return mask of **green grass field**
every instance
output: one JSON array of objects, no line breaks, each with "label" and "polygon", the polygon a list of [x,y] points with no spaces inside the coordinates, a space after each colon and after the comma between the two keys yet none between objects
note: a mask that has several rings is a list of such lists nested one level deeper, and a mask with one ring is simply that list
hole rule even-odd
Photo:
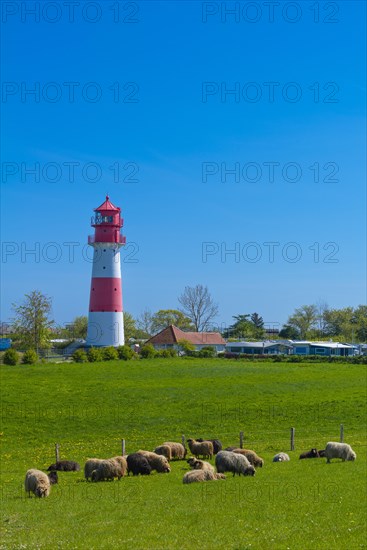
[{"label": "green grass field", "polygon": [[[2,443],[1,475],[2,533],[0,548],[117,548],[158,549],[194,548],[265,549],[366,549],[366,365],[255,363],[216,359],[210,360],[181,358],[87,364],[55,364],[26,367],[1,367]],[[252,478],[227,476],[227,480],[184,486],[181,479],[188,466],[185,462],[173,462],[171,474],[153,474],[147,477],[131,477],[108,483],[86,483],[81,472],[59,474],[59,485],[53,487],[48,499],[27,498],[23,488],[24,474],[30,467],[45,469],[54,461],[54,443],[59,442],[61,458],[83,462],[90,457],[110,457],[121,453],[121,438],[125,438],[127,453],[143,448],[150,450],[167,439],[181,441],[181,436],[219,438],[225,446],[238,444],[241,429],[245,435],[245,447],[255,449],[265,460],[265,466]],[[355,462],[325,464],[325,459],[298,460],[299,453],[312,447],[323,448],[328,440],[339,440],[340,423],[344,423],[345,439],[358,454]],[[290,463],[271,463],[272,456],[279,451],[289,452]],[[296,451],[290,452],[290,427],[296,427]]]}]

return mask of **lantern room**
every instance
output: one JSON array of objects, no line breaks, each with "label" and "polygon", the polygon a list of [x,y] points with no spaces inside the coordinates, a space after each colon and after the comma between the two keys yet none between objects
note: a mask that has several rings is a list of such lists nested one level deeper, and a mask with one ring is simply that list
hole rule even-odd
[{"label": "lantern room", "polygon": [[120,235],[120,230],[123,225],[123,220],[121,217],[121,208],[114,206],[107,195],[105,201],[98,207],[94,210],[95,214],[91,220],[91,224],[95,229],[95,235],[89,236],[88,243],[91,244],[99,242],[125,244],[126,238]]}]

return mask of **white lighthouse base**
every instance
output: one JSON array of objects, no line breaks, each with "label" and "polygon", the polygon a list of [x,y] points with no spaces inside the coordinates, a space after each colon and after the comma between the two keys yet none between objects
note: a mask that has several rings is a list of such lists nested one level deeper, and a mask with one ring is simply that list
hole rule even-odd
[{"label": "white lighthouse base", "polygon": [[113,346],[116,347],[124,345],[124,329],[123,312],[89,312],[88,323],[87,338],[86,342],[88,346],[99,347]]}]

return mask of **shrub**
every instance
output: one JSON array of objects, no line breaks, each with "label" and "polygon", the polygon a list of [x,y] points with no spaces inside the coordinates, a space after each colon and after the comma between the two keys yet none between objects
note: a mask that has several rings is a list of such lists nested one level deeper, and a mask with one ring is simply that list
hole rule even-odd
[{"label": "shrub", "polygon": [[181,350],[186,354],[191,354],[189,353],[195,351],[195,347],[192,343],[185,339],[181,339],[179,340],[178,341],[178,346],[179,344]]},{"label": "shrub", "polygon": [[87,362],[87,356],[86,352],[82,349],[76,349],[72,355],[74,362],[81,363]]},{"label": "shrub", "polygon": [[14,349],[10,348],[11,349],[6,350],[3,356],[3,360],[4,364],[14,366],[18,363],[19,359],[19,355]]},{"label": "shrub", "polygon": [[215,356],[216,355],[216,351],[214,347],[210,346],[206,346],[202,348],[201,349],[199,352],[199,357],[207,358],[211,358]]},{"label": "shrub", "polygon": [[141,349],[141,357],[144,358],[153,358],[157,356],[157,353],[155,349],[152,344],[145,344]]},{"label": "shrub", "polygon": [[124,360],[128,360],[133,358],[134,354],[134,353],[130,346],[128,345],[122,345],[124,346],[120,346],[117,348],[118,358]]},{"label": "shrub", "polygon": [[161,350],[158,352],[159,356],[165,358],[169,358],[176,357],[177,355],[177,353],[175,349],[171,348],[169,349],[165,349]]},{"label": "shrub", "polygon": [[118,354],[117,349],[111,346],[102,349],[102,354],[103,360],[107,361],[114,360],[118,359]]},{"label": "shrub", "polygon": [[30,364],[30,365],[34,364],[39,360],[38,355],[35,350],[31,349],[29,350],[28,350],[23,354],[22,361],[23,364]]},{"label": "shrub", "polygon": [[92,347],[88,350],[87,357],[89,362],[93,362],[102,361],[103,357],[102,352],[102,350],[97,348]]}]

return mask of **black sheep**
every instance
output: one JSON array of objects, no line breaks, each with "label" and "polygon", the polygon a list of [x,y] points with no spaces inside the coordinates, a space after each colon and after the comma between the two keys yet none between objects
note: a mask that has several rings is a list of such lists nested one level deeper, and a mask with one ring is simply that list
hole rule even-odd
[{"label": "black sheep", "polygon": [[80,471],[80,465],[76,462],[67,460],[63,460],[55,463],[49,466],[48,471],[56,470],[57,471],[69,471],[67,472],[74,471]]},{"label": "black sheep", "polygon": [[317,458],[319,457],[319,453],[316,448],[314,448],[310,450],[310,451],[302,453],[299,457],[299,459]]},{"label": "black sheep", "polygon": [[151,473],[152,469],[146,457],[138,453],[134,453],[127,456],[127,466],[128,476],[132,472],[134,476],[137,475],[148,475]]},{"label": "black sheep", "polygon": [[50,471],[50,473],[48,475],[49,480],[51,485],[59,483],[58,482],[58,475],[56,471]]}]

